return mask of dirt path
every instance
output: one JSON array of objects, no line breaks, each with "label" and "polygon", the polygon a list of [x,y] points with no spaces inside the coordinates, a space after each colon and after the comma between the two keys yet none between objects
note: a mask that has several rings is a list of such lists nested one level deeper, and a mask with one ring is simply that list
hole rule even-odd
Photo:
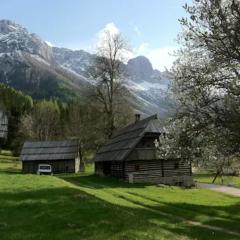
[{"label": "dirt path", "polygon": [[197,183],[198,188],[199,187],[206,188],[216,191],[220,192],[233,196],[240,197],[240,189],[238,188],[225,186],[221,185],[213,184],[201,183]]}]

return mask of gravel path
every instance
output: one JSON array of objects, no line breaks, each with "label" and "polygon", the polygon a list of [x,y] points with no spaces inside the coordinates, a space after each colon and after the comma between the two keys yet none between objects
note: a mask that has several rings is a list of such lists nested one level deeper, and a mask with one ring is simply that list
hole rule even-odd
[{"label": "gravel path", "polygon": [[206,188],[216,191],[220,192],[233,196],[240,197],[240,189],[238,188],[225,186],[221,185],[213,184],[201,183],[197,183],[197,186],[204,188]]}]

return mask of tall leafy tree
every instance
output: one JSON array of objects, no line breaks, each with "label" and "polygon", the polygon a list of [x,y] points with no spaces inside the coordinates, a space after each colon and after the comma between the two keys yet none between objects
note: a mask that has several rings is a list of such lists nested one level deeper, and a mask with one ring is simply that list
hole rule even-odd
[{"label": "tall leafy tree", "polygon": [[90,95],[92,100],[97,102],[102,112],[102,119],[105,123],[106,136],[110,137],[117,126],[117,119],[125,117],[127,119],[130,108],[127,102],[128,92],[124,85],[123,80],[123,74],[122,61],[128,49],[127,43],[119,33],[110,33],[108,30],[102,33],[102,40],[98,46],[94,64],[90,69],[91,75],[95,82]]},{"label": "tall leafy tree", "polygon": [[196,159],[200,156],[204,163],[216,169],[217,174],[221,174],[224,167],[230,164],[231,160],[239,156],[240,148],[240,75],[240,2],[236,0],[223,1],[219,0],[194,0],[191,6],[186,4],[184,7],[189,16],[180,20],[183,30],[179,37],[179,42],[183,45],[178,54],[178,59],[173,66],[174,82],[172,88],[173,95],[179,107],[174,120],[175,127],[181,130],[177,137],[179,146],[189,149],[188,154],[189,158]]},{"label": "tall leafy tree", "polygon": [[50,100],[50,101],[43,100],[43,101],[36,102],[30,114],[24,116],[21,120],[21,127],[20,132],[24,134],[28,139],[43,141],[51,140],[55,140],[59,138],[61,134],[60,133],[60,111],[58,103],[55,101]]},{"label": "tall leafy tree", "polygon": [[0,84],[0,110],[4,111],[7,113],[8,117],[8,136],[5,148],[6,147],[10,148],[14,150],[16,146],[16,140],[18,136],[18,130],[20,123],[21,116],[22,116],[30,112],[33,106],[33,101],[31,97],[4,84]]}]

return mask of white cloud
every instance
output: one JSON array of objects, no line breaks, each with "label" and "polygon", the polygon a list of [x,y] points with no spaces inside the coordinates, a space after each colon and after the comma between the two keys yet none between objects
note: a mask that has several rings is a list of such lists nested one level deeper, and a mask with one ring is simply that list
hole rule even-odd
[{"label": "white cloud", "polygon": [[[104,46],[107,42],[108,35],[106,34],[110,34],[110,36],[114,36],[121,33],[118,27],[112,22],[107,24],[106,24],[104,28],[99,31],[96,36],[95,45],[96,45],[95,49],[96,49],[100,46]],[[120,54],[122,56],[118,59],[126,63],[129,59],[134,57],[133,53],[129,51],[124,49]]]},{"label": "white cloud", "polygon": [[144,42],[142,43],[141,43],[139,47],[134,50],[135,54],[138,55],[144,55],[149,51],[150,47],[149,43],[145,42]]},{"label": "white cloud", "polygon": [[99,45],[103,45],[106,40],[107,36],[106,33],[108,33],[112,36],[116,35],[120,33],[120,31],[116,25],[112,22],[107,24],[106,23],[105,27],[98,32],[96,38],[96,42],[97,46]]},{"label": "white cloud", "polygon": [[112,22],[107,24],[106,24],[104,28],[105,29],[100,30],[103,31],[108,31],[112,34],[115,35],[120,33],[120,31],[118,27]]},{"label": "white cloud", "polygon": [[109,22],[111,23],[108,23],[100,30],[90,39],[87,41],[76,41],[70,42],[66,45],[64,47],[67,47],[73,50],[77,50],[82,49],[91,53],[95,53],[96,50],[98,46],[100,46],[106,39],[106,32],[108,32],[112,35],[114,35],[120,33],[120,31],[117,27],[113,22]]},{"label": "white cloud", "polygon": [[148,57],[152,63],[153,67],[161,71],[163,71],[166,69],[164,68],[170,69],[175,59],[175,56],[173,56],[174,51],[178,50],[177,49],[176,47],[164,47],[162,48],[158,48],[150,50],[146,57]]},{"label": "white cloud", "polygon": [[[127,51],[123,51],[122,54],[124,56],[122,60],[126,63],[130,59],[140,55],[146,56],[150,60],[152,64],[154,69],[157,69],[161,71],[165,71],[165,68],[170,69],[175,59],[173,52],[177,50],[177,46],[168,46],[156,48],[152,47],[149,42],[142,42],[137,48],[133,49],[133,52]],[[120,34],[121,32],[115,23],[111,22],[105,25],[95,36],[92,40],[84,43],[73,43],[68,46],[72,49],[83,49],[89,52],[94,53],[98,46],[103,45],[106,41],[106,32],[108,32],[112,35]],[[137,26],[132,22],[128,23],[133,27],[134,32],[137,34],[141,34]]]},{"label": "white cloud", "polygon": [[152,48],[149,43],[143,42],[145,43],[140,44],[140,46],[136,49],[135,50],[135,54],[136,56],[143,55],[147,57],[151,62],[153,66],[154,69],[157,69],[164,72],[165,68],[170,69],[175,59],[175,58],[173,55],[174,51],[178,50],[177,49],[177,47],[171,46],[162,47],[158,48]]}]

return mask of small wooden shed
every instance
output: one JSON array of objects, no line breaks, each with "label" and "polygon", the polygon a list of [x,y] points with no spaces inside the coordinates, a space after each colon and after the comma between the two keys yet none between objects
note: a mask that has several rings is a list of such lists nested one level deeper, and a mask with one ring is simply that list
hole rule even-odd
[{"label": "small wooden shed", "polygon": [[7,114],[3,111],[0,110],[0,144],[2,144],[6,141],[8,133],[8,118]]},{"label": "small wooden shed", "polygon": [[56,141],[25,142],[21,152],[20,159],[22,162],[22,169],[24,173],[36,173],[38,168],[38,164],[51,164],[53,173],[74,173],[79,172],[80,168],[80,157],[81,159],[80,143],[78,139],[74,140]]},{"label": "small wooden shed", "polygon": [[189,186],[193,184],[191,166],[191,164],[180,159],[158,159],[154,141],[162,134],[164,134],[161,126],[161,122],[156,114],[142,120],[139,119],[139,114],[135,123],[115,132],[109,141],[97,151],[95,158],[95,173],[98,175],[108,175],[116,177],[132,183],[138,182],[155,183],[160,183],[172,185],[182,185]]}]

